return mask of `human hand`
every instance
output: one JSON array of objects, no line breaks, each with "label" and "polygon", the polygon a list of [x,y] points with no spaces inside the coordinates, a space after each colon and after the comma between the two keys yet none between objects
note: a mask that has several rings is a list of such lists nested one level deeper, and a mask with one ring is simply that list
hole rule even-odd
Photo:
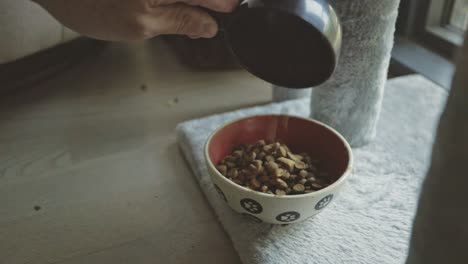
[{"label": "human hand", "polygon": [[165,34],[173,34],[186,35],[192,38],[210,38],[216,35],[218,28],[215,20],[207,13],[196,6],[207,8],[219,12],[231,12],[238,4],[239,0],[34,0],[52,14],[58,20],[66,26],[79,33],[97,39],[113,41],[129,41],[142,40]]}]

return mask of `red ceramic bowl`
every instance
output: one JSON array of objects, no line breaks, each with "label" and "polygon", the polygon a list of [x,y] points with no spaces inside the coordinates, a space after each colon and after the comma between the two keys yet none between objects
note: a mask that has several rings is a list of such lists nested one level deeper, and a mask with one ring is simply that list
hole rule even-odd
[{"label": "red ceramic bowl", "polygon": [[[205,147],[205,156],[210,174],[216,189],[231,208],[238,212],[260,221],[277,224],[300,222],[316,214],[326,207],[337,195],[343,184],[350,174],[352,163],[352,152],[350,146],[340,134],[330,127],[314,120],[292,116],[276,115],[258,115],[237,120],[229,123],[216,130],[209,138]],[[287,144],[294,153],[306,152],[321,162],[321,166],[328,172],[334,181],[331,185],[319,191],[301,195],[287,196],[278,196],[254,191],[234,183],[219,173],[215,167],[225,156],[229,155],[233,147],[242,144],[251,144],[261,140],[276,139]]]}]

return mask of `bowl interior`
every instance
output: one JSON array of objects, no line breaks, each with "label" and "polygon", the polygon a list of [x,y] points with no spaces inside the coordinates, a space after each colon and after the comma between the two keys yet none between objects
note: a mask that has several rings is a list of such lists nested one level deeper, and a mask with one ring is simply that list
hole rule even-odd
[{"label": "bowl interior", "polygon": [[280,115],[264,115],[250,117],[232,122],[215,132],[208,144],[208,153],[211,163],[216,166],[225,156],[229,155],[232,149],[236,146],[242,144],[252,144],[261,139],[268,140],[277,140],[288,145],[294,153],[306,152],[314,159],[320,160],[320,164],[324,171],[328,172],[332,181],[336,181],[339,177],[343,175],[347,169],[351,158],[345,140],[335,132],[327,127],[313,120],[296,117]]}]

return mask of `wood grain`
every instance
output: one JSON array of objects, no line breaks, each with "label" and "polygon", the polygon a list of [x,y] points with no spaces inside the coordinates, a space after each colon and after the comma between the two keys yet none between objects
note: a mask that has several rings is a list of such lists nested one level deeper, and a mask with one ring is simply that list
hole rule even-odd
[{"label": "wood grain", "polygon": [[100,55],[62,73],[54,78],[13,92],[0,97],[0,263],[68,263],[218,263],[220,259],[227,263],[240,263],[237,256],[179,152],[176,144],[174,130],[177,123],[187,119],[270,101],[270,90],[267,84],[242,71],[194,72],[178,64],[163,42],[155,40],[147,43],[126,45],[113,43]]}]

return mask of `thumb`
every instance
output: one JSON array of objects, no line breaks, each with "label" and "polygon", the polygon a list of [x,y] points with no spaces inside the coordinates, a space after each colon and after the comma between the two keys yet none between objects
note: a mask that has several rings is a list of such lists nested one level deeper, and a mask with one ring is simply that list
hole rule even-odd
[{"label": "thumb", "polygon": [[193,37],[200,37],[209,38],[213,37],[217,34],[218,28],[216,21],[207,13],[199,8],[183,4],[171,4],[173,5],[159,6],[156,8],[157,12],[155,12],[157,31],[160,34],[170,34],[187,35]]}]

